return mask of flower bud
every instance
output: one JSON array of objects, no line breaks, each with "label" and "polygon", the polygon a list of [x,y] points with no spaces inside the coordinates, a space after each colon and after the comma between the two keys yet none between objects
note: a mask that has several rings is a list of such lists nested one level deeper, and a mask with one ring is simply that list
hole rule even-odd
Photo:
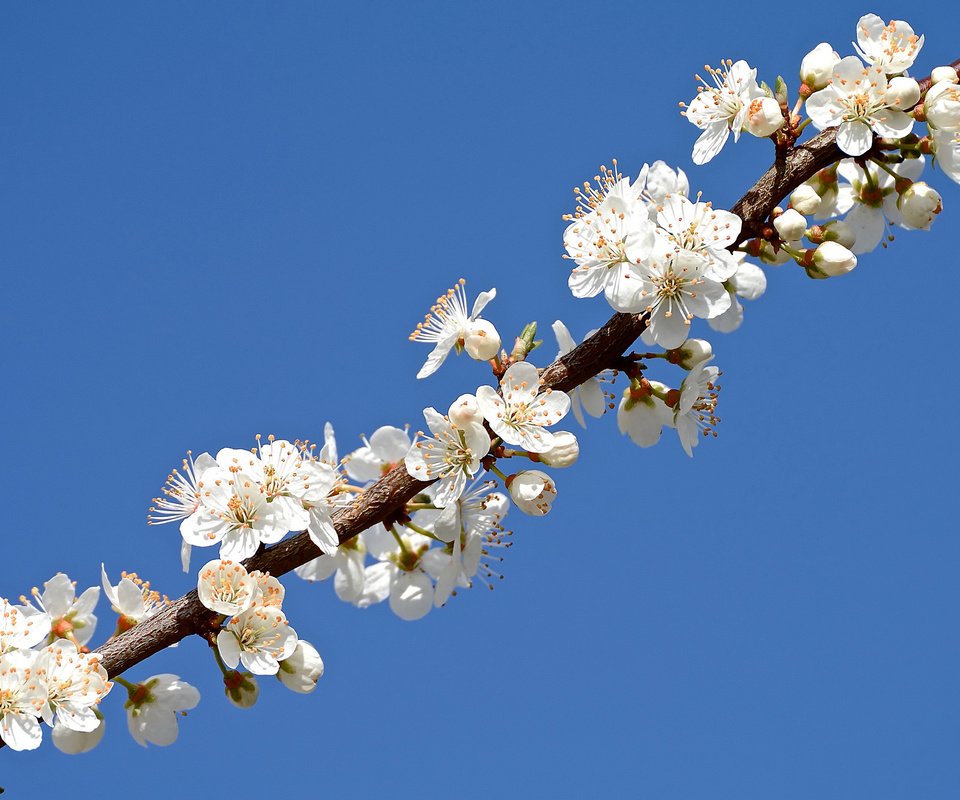
[{"label": "flower bud", "polygon": [[928,91],[924,100],[924,108],[927,121],[940,130],[951,132],[960,131],[960,86],[947,80],[937,83]]},{"label": "flower bud", "polygon": [[755,99],[749,104],[744,125],[744,130],[757,137],[762,138],[770,136],[782,127],[786,122],[779,104],[773,97],[763,97]]},{"label": "flower bud", "polygon": [[799,241],[805,234],[807,226],[807,222],[804,216],[792,207],[773,220],[773,224],[782,240],[788,243]]},{"label": "flower bud", "polygon": [[472,322],[464,340],[464,348],[470,357],[476,360],[485,361],[495,357],[498,353],[501,345],[501,339],[494,325],[487,320],[479,319]]},{"label": "flower bud", "polygon": [[759,257],[762,262],[774,266],[778,266],[790,261],[791,256],[782,249],[775,251],[772,245],[766,241],[762,241]]},{"label": "flower bud", "polygon": [[905,111],[914,107],[920,101],[920,88],[918,83],[915,79],[903,76],[899,76],[889,79],[885,100],[887,106],[898,110]]},{"label": "flower bud", "polygon": [[855,232],[851,225],[842,220],[837,220],[826,223],[822,228],[823,232],[823,241],[835,242],[847,248],[851,248],[855,244],[856,238]]},{"label": "flower bud", "polygon": [[903,221],[912,228],[923,230],[928,230],[936,215],[942,211],[942,199],[938,192],[924,182],[920,181],[912,184],[898,199],[898,207],[903,217]]},{"label": "flower bud", "polygon": [[815,214],[819,211],[821,204],[821,197],[813,187],[806,183],[802,183],[790,196],[790,204],[792,208],[797,210],[801,215],[811,215]]},{"label": "flower bud", "polygon": [[956,69],[951,66],[940,66],[933,69],[930,76],[931,84],[935,84],[942,81],[946,81],[954,84],[958,83],[958,74]]},{"label": "flower bud", "polygon": [[759,298],[765,293],[767,286],[766,274],[760,267],[752,263],[744,261],[739,266],[737,271],[729,280],[729,285],[738,296],[751,301]]},{"label": "flower bud", "polygon": [[278,679],[288,688],[298,693],[305,694],[312,692],[316,688],[319,678],[323,676],[324,668],[323,662],[317,650],[307,640],[299,640],[295,652],[288,658],[279,662]]},{"label": "flower bud", "polygon": [[532,516],[545,516],[550,510],[551,506],[557,495],[555,484],[547,474],[538,470],[520,471],[508,479],[508,488],[514,502],[521,511]]},{"label": "flower bud", "polygon": [[239,708],[251,708],[256,702],[259,695],[259,688],[257,682],[252,674],[235,670],[229,670],[223,677],[226,695],[232,704]]},{"label": "flower bud", "polygon": [[553,444],[550,449],[539,454],[539,460],[548,466],[558,468],[563,468],[571,466],[579,459],[579,444],[575,435],[565,431],[553,433]]},{"label": "flower bud", "polygon": [[857,258],[849,249],[835,242],[827,241],[817,247],[813,255],[813,268],[826,277],[835,277],[849,272],[857,266]]},{"label": "flower bud", "polygon": [[693,338],[686,340],[682,346],[670,353],[676,355],[676,359],[675,363],[685,370],[690,370],[699,363],[711,357],[713,353],[711,344],[707,340]]},{"label": "flower bud", "polygon": [[[105,731],[105,721],[101,718],[98,726],[93,731],[85,732],[73,730],[58,722],[53,725],[52,738],[54,746],[63,753],[74,755],[88,752],[98,745],[103,738]],[[99,712],[95,711],[99,718]]]},{"label": "flower bud", "polygon": [[452,403],[448,411],[448,419],[455,425],[459,427],[465,427],[470,423],[482,424],[483,420],[482,414],[479,409],[476,397],[471,394],[463,394]]},{"label": "flower bud", "polygon": [[802,60],[800,68],[800,79],[810,89],[814,91],[824,88],[831,80],[834,67],[841,60],[839,54],[835,52],[830,44],[825,42],[820,44],[806,55]]}]

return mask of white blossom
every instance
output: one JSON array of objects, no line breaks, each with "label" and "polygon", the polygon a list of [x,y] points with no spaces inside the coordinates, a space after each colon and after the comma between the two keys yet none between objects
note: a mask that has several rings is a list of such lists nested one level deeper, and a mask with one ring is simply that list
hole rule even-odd
[{"label": "white blossom", "polygon": [[217,637],[217,644],[220,655],[226,665],[234,670],[240,662],[249,671],[256,675],[273,675],[279,668],[279,661],[288,657],[296,647],[297,639],[296,632],[289,626],[283,613],[275,607],[255,606],[229,620],[225,628],[220,631]]},{"label": "white blossom", "polygon": [[[39,608],[35,607],[24,597],[20,598],[24,604],[18,607],[21,613],[37,625],[49,627],[48,643],[57,638],[65,638],[73,640],[78,646],[86,645],[92,637],[97,623],[97,618],[93,613],[99,598],[100,587],[89,587],[77,598],[74,584],[65,573],[58,573],[44,584],[44,589],[42,593],[34,587],[31,592]],[[43,615],[47,618],[35,619],[39,615]]]},{"label": "white blossom", "polygon": [[377,480],[397,463],[403,460],[411,445],[411,439],[406,430],[390,426],[381,426],[368,438],[362,436],[363,446],[344,457],[344,467],[348,476],[353,480],[366,483]]},{"label": "white blossom", "polygon": [[[457,348],[458,353],[464,348],[466,339],[470,336],[489,339],[482,347],[487,347],[494,336],[499,340],[499,336],[490,324],[478,318],[485,307],[496,295],[496,289],[479,293],[468,315],[464,280],[460,279],[456,285],[439,298],[425,318],[424,322],[419,323],[409,338],[413,341],[436,343],[434,349],[417,375],[418,379],[425,378],[437,371],[446,359],[451,349]],[[479,353],[480,343],[474,342]]]},{"label": "white blossom", "polygon": [[616,307],[617,297],[625,291],[624,282],[630,283],[633,268],[649,256],[654,243],[654,226],[647,206],[640,197],[640,187],[631,184],[629,178],[606,172],[600,177],[601,189],[594,194],[602,199],[596,207],[585,212],[581,209],[566,228],[563,238],[567,257],[577,263],[567,281],[574,297],[581,298],[593,297],[603,292],[612,306]]},{"label": "white blossom", "polygon": [[353,602],[363,593],[365,580],[365,565],[366,547],[363,542],[365,533],[342,544],[334,554],[321,556],[306,563],[295,569],[295,573],[301,578],[309,582],[322,581],[334,575],[334,588],[338,597],[345,602]]},{"label": "white blossom", "polygon": [[[840,185],[837,192],[836,213],[846,213],[844,220],[855,237],[854,242],[849,248],[855,255],[870,252],[882,243],[888,224],[903,225],[904,221],[898,205],[897,181],[888,171],[867,163],[868,174],[852,160],[845,159],[838,165],[837,174],[848,182]],[[891,170],[902,179],[913,181],[921,176],[925,161],[922,157],[891,166]],[[843,243],[836,237],[837,244]]]},{"label": "white blossom", "polygon": [[659,382],[649,381],[649,387],[640,388],[633,386],[627,388],[624,392],[618,407],[617,415],[618,427],[621,433],[628,435],[632,442],[641,447],[650,447],[658,443],[664,426],[673,427],[673,414],[658,394],[665,394],[668,388]]},{"label": "white blossom", "polygon": [[750,68],[746,61],[740,60],[734,63],[727,59],[718,70],[705,66],[712,84],[699,76],[696,77],[703,85],[698,88],[698,93],[684,113],[688,120],[703,131],[694,146],[692,158],[695,164],[701,165],[708,162],[719,153],[732,130],[736,142],[745,126],[746,117],[753,102],[762,100],[765,95],[756,80],[757,70]]},{"label": "white blossom", "polygon": [[854,55],[841,60],[834,68],[830,84],[806,99],[806,110],[813,122],[821,131],[838,125],[837,143],[842,151],[852,156],[858,156],[867,152],[872,145],[874,132],[883,137],[900,138],[910,134],[914,121],[912,117],[900,110],[887,107],[887,78],[880,66],[865,67]]},{"label": "white blossom", "polygon": [[960,88],[955,81],[940,81],[932,86],[928,91],[924,99],[924,111],[927,121],[935,127],[943,131],[952,132],[960,132]]},{"label": "white blossom", "polygon": [[679,398],[674,409],[674,425],[677,430],[682,447],[688,456],[692,457],[694,449],[699,442],[699,434],[716,436],[715,429],[719,420],[715,414],[718,397],[719,387],[716,383],[720,371],[707,360],[699,364],[689,372],[681,385]]},{"label": "white blossom", "polygon": [[206,470],[198,484],[202,500],[201,507],[194,516],[195,524],[189,529],[180,528],[184,539],[194,546],[208,546],[220,543],[220,558],[241,560],[252,556],[261,544],[273,544],[280,540],[290,529],[279,504],[273,503],[267,492],[269,487],[264,485],[264,470],[261,460],[249,451],[224,448],[216,455],[217,466]]},{"label": "white blossom", "polygon": [[960,132],[953,133],[934,130],[930,132],[935,151],[936,163],[952,181],[960,183]]},{"label": "white blossom", "polygon": [[198,575],[198,597],[203,606],[219,614],[230,616],[239,614],[247,610],[252,606],[257,595],[258,589],[256,578],[250,575],[242,564],[227,560],[216,559],[208,562],[201,569]]},{"label": "white blossom", "polygon": [[125,704],[129,731],[136,742],[145,747],[150,743],[160,746],[172,745],[178,735],[178,717],[181,713],[195,708],[201,697],[196,688],[181,679],[177,675],[165,673],[153,676],[135,686]]},{"label": "white blossom", "polygon": [[117,585],[112,585],[102,562],[101,567],[102,587],[114,611],[121,616],[120,627],[124,630],[157,613],[170,600],[150,588],[150,582],[141,580],[136,573],[121,572],[121,579]]},{"label": "white blossom", "polygon": [[46,614],[25,614],[5,598],[0,598],[0,655],[19,649],[26,649],[34,647],[46,638],[50,632],[51,619]]},{"label": "white blossom", "polygon": [[550,448],[553,443],[553,435],[544,428],[557,424],[570,409],[570,399],[566,394],[548,389],[540,392],[540,379],[536,367],[527,362],[517,362],[508,369],[501,380],[502,397],[491,386],[481,386],[476,393],[478,404],[491,429],[506,443],[523,447],[530,452],[539,453]]},{"label": "white blossom", "polygon": [[544,516],[549,512],[557,495],[556,485],[549,475],[539,470],[524,470],[512,476],[508,482],[507,487],[516,506],[525,513],[534,516]]},{"label": "white blossom", "polygon": [[740,299],[753,301],[763,295],[767,286],[766,275],[762,268],[750,262],[746,261],[744,253],[736,253],[740,260],[736,272],[725,283],[730,299],[730,307],[723,313],[707,320],[708,324],[713,330],[724,333],[729,333],[739,328],[743,321],[744,311]]},{"label": "white blossom", "polygon": [[13,651],[0,657],[0,739],[13,750],[32,750],[40,745],[43,736],[38,718],[46,701],[46,689],[34,673],[33,662],[36,654],[31,651]]},{"label": "white blossom", "polygon": [[44,721],[53,726],[54,722],[76,731],[91,732],[101,723],[94,710],[113,685],[108,680],[107,671],[101,666],[97,655],[80,653],[74,643],[66,640],[58,640],[40,651],[34,662],[34,673],[46,690],[46,700],[40,711]]},{"label": "white blossom", "polygon": [[859,19],[857,26],[857,42],[853,45],[862,58],[869,63],[879,68],[887,75],[902,73],[911,67],[924,42],[924,37],[916,35],[909,24],[901,20],[893,20],[886,24],[877,14],[867,14]]},{"label": "white blossom", "polygon": [[449,418],[438,413],[433,407],[424,409],[423,414],[432,435],[414,442],[405,458],[405,465],[409,475],[423,481],[439,480],[439,486],[433,502],[442,507],[455,501],[463,492],[467,479],[475,475],[480,466],[480,461],[490,450],[490,438],[485,428],[477,422],[467,422],[463,427],[452,423]]}]

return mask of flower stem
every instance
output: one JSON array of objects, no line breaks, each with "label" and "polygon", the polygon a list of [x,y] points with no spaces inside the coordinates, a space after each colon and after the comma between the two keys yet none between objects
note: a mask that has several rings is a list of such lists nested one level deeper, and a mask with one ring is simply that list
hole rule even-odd
[{"label": "flower stem", "polygon": [[216,661],[224,676],[225,676],[234,671],[229,669],[223,660],[218,647],[214,646],[211,649]]},{"label": "flower stem", "polygon": [[408,521],[404,523],[405,527],[417,533],[428,537],[437,541],[441,541],[435,534],[424,528]]},{"label": "flower stem", "polygon": [[497,468],[495,464],[491,464],[489,470],[498,476],[502,481],[506,482],[508,478],[501,470]]},{"label": "flower stem", "polygon": [[407,511],[428,510],[439,510],[436,506],[431,503],[408,503],[406,506]]},{"label": "flower stem", "polygon": [[395,528],[392,524],[389,529],[392,534],[403,552],[407,553],[411,552],[407,544],[402,537]]},{"label": "flower stem", "polygon": [[117,675],[112,678],[111,680],[127,689],[129,695],[138,690],[139,686],[130,682],[121,676]]}]

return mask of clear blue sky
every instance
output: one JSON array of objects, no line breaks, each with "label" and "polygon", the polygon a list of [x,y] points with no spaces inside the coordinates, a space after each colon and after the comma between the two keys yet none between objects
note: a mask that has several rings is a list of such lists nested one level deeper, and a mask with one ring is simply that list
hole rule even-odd
[{"label": "clear blue sky", "polygon": [[[794,89],[800,58],[823,39],[847,54],[861,13],[905,17],[927,37],[918,72],[960,56],[947,2],[916,6],[808,2],[782,12],[770,4],[672,3],[648,12],[638,2],[6,4],[0,26],[0,340],[4,385],[0,402],[8,456],[0,461],[4,542],[0,594],[15,597],[62,569],[85,586],[99,581],[99,568],[136,570],[172,597],[191,587],[179,568],[177,530],[146,527],[146,506],[184,451],[250,446],[255,432],[317,439],[326,420],[334,422],[344,451],[381,424],[419,423],[424,405],[442,406],[487,378],[483,368],[459,358],[426,382],[413,379],[428,349],[405,340],[433,297],[462,275],[471,290],[499,289],[488,315],[505,333],[563,318],[577,338],[609,317],[607,304],[571,298],[560,237],[573,186],[616,155],[627,172],[659,157],[681,166],[719,207],[729,207],[771,160],[768,144],[748,138],[699,170],[689,160],[696,131],[677,115],[677,102],[693,97],[693,73],[723,57],[747,58],[770,83],[780,70]],[[560,497],[547,521],[511,515],[516,540],[497,591],[469,591],[417,624],[402,623],[384,606],[362,612],[336,601],[331,585],[307,586],[290,577],[285,607],[299,632],[318,646],[329,670],[314,695],[302,698],[265,679],[259,706],[242,713],[222,698],[217,669],[197,640],[130,671],[131,680],[172,670],[204,693],[173,748],[141,750],[125,731],[121,690],[107,700],[108,738],[93,754],[68,760],[47,741],[38,753],[0,752],[0,783],[14,797],[39,797],[54,780],[110,797],[166,798],[183,791],[298,791],[339,798],[387,797],[954,798],[960,786],[956,426],[949,403],[960,391],[956,359],[956,186],[939,183],[947,208],[931,234],[902,234],[888,252],[865,256],[852,276],[819,283],[783,266],[738,333],[713,339],[724,374],[721,435],[687,460],[673,435],[651,451],[620,438],[612,415],[589,427],[578,466],[557,475]],[[108,606],[101,603],[102,635],[113,628]]]}]

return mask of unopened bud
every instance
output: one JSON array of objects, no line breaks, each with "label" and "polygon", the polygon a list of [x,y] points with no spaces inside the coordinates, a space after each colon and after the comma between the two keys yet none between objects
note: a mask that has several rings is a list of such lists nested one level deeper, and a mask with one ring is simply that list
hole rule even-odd
[{"label": "unopened bud", "polygon": [[482,424],[482,416],[475,396],[471,394],[463,394],[452,403],[448,411],[448,417],[452,423],[459,427],[465,427],[471,423],[475,423]]},{"label": "unopened bud", "polygon": [[932,125],[941,130],[951,132],[960,131],[960,86],[949,81],[942,81],[937,83],[927,92],[924,102],[924,106],[926,118]]},{"label": "unopened bud", "polygon": [[848,223],[842,220],[836,220],[827,223],[822,227],[823,235],[822,241],[831,242],[835,242],[847,248],[852,248],[856,241],[856,235],[852,226]]},{"label": "unopened bud", "polygon": [[889,80],[885,100],[886,105],[897,110],[908,110],[914,107],[920,100],[920,88],[918,83],[915,79],[903,76],[898,76]]},{"label": "unopened bud", "polygon": [[232,704],[239,708],[251,708],[256,702],[259,695],[259,688],[255,678],[249,673],[232,670],[224,674],[223,678],[225,689],[225,694]]},{"label": "unopened bud", "polygon": [[103,738],[105,731],[105,722],[97,711],[94,711],[100,719],[99,725],[91,731],[75,731],[59,723],[55,724],[52,731],[52,740],[55,747],[63,753],[74,755],[88,752],[98,745]]},{"label": "unopened bud", "polygon": [[501,343],[500,336],[493,324],[483,319],[478,319],[471,323],[464,341],[464,348],[470,357],[476,360],[485,361],[495,357],[499,351]]},{"label": "unopened bud", "polygon": [[804,216],[794,208],[790,208],[772,221],[782,240],[789,243],[798,241],[803,238],[807,227],[807,222]]},{"label": "unopened bud", "polygon": [[802,215],[814,215],[819,211],[822,201],[820,196],[814,188],[805,182],[795,190],[790,197],[790,206]]},{"label": "unopened bud", "polygon": [[802,59],[800,70],[801,81],[814,91],[824,88],[831,80],[834,67],[840,60],[840,56],[829,43],[821,43]]},{"label": "unopened bud", "polygon": [[744,127],[747,132],[757,137],[762,138],[770,136],[782,127],[786,122],[778,102],[773,97],[763,97],[752,100],[748,106]]},{"label": "unopened bud", "polygon": [[763,263],[775,266],[781,265],[790,261],[791,256],[782,249],[775,251],[772,245],[768,242],[764,241],[761,246],[759,257]]},{"label": "unopened bud", "polygon": [[933,69],[930,74],[931,84],[935,84],[944,81],[956,84],[958,81],[958,72],[953,66],[940,66]]},{"label": "unopened bud", "polygon": [[278,679],[288,688],[298,693],[305,694],[312,692],[316,688],[319,678],[323,675],[324,665],[319,653],[313,645],[305,640],[299,640],[295,652],[288,658],[279,662]]},{"label": "unopened bud", "polygon": [[739,297],[749,300],[755,300],[765,293],[767,286],[766,274],[760,267],[749,262],[741,262],[736,273],[728,281],[729,285]]},{"label": "unopened bud", "polygon": [[711,357],[713,353],[711,344],[707,340],[693,338],[695,339],[689,339],[679,348],[671,352],[671,356],[675,354],[677,360],[670,359],[684,369],[689,371],[699,363]]},{"label": "unopened bud", "polygon": [[899,198],[898,207],[906,224],[912,228],[923,230],[929,229],[934,219],[942,210],[942,199],[938,192],[924,182],[920,181],[912,184]]},{"label": "unopened bud", "polygon": [[828,241],[818,246],[812,257],[813,264],[812,268],[825,277],[834,277],[848,273],[857,266],[857,258],[849,249],[835,242]]},{"label": "unopened bud", "polygon": [[550,449],[538,455],[539,461],[551,467],[562,468],[572,466],[579,458],[579,444],[575,435],[565,431],[553,433],[553,444]]}]

